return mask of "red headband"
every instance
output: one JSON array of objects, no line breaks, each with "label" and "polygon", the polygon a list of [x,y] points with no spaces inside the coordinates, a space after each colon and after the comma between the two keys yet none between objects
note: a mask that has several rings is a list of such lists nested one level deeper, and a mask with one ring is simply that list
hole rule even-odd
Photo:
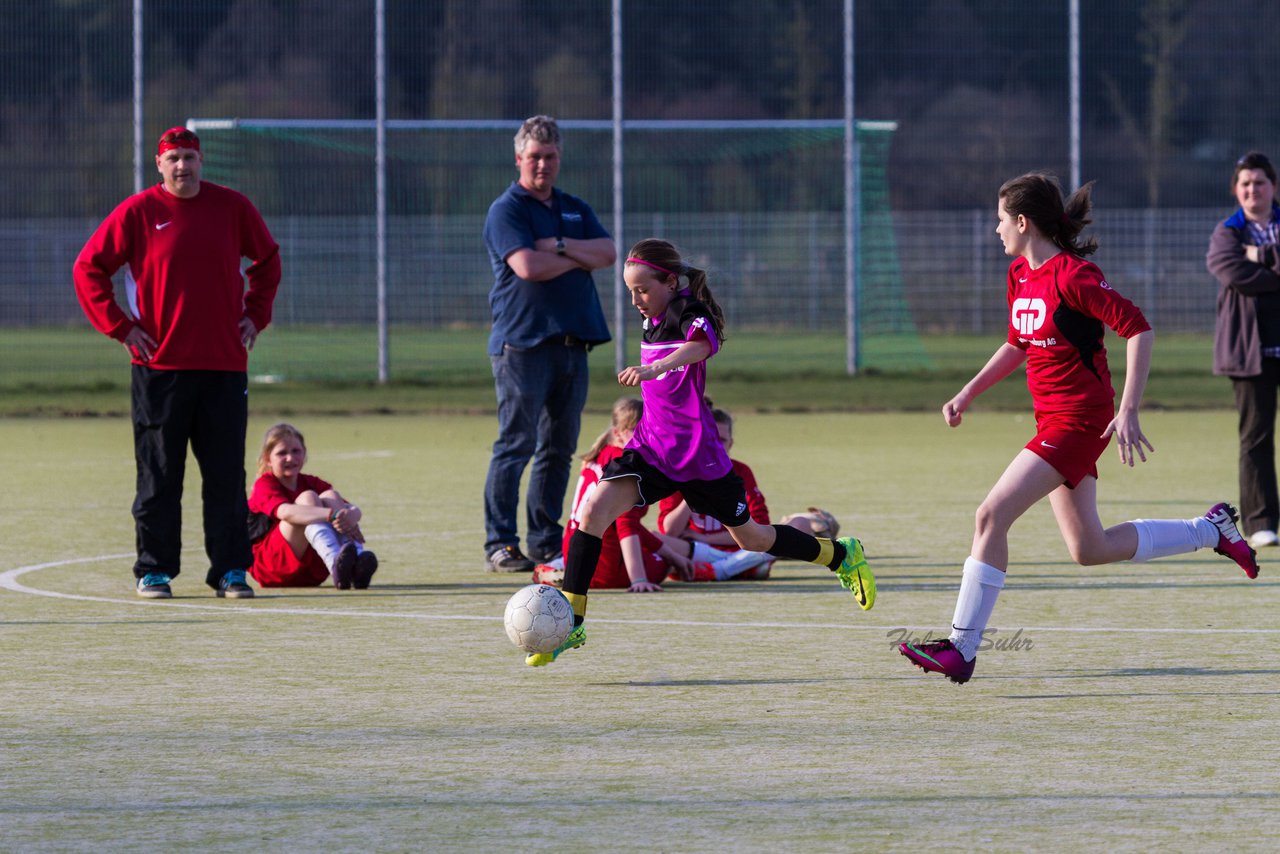
[{"label": "red headband", "polygon": [[[185,148],[200,151],[199,140],[195,133],[184,127],[178,126],[169,129],[162,134],[157,149],[157,155],[163,155],[167,150]],[[164,138],[171,135],[178,136],[178,140],[168,141]]]},{"label": "red headband", "polygon": [[679,276],[679,274],[646,260],[634,257],[628,257],[625,263],[635,263],[644,265],[669,275],[675,276]]}]

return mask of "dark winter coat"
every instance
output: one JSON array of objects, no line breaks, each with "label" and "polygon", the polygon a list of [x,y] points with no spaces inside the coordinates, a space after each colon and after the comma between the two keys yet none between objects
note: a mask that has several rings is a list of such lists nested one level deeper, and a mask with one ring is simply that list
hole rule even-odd
[{"label": "dark winter coat", "polygon": [[[1256,296],[1280,292],[1280,246],[1261,246],[1261,264],[1248,261],[1244,248],[1251,243],[1243,210],[1237,210],[1232,216],[1216,226],[1212,234],[1206,258],[1207,269],[1219,282],[1213,360],[1213,374],[1236,377],[1255,376],[1262,372],[1262,345],[1258,325]],[[1280,212],[1279,205],[1273,211]]]}]

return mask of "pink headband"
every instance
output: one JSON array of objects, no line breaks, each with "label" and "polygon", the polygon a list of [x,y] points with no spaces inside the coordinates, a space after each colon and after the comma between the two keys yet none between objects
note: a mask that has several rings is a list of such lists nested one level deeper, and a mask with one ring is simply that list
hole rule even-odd
[{"label": "pink headband", "polygon": [[680,274],[643,259],[632,257],[628,257],[625,263],[632,263],[641,264],[649,267],[669,275],[676,276]]}]

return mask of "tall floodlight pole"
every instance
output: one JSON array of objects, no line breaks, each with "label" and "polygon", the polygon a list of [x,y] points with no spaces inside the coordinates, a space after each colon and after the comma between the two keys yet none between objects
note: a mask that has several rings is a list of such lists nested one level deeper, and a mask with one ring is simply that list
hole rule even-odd
[{"label": "tall floodlight pole", "polygon": [[[613,231],[615,242],[620,244],[623,239],[624,206],[623,185],[623,133],[622,0],[612,0],[612,92],[613,216]],[[620,245],[618,249],[619,257],[614,266],[614,311],[615,373],[620,373],[626,366],[626,288],[623,279],[624,260],[621,255],[624,248]]]},{"label": "tall floodlight pole", "polygon": [[1082,184],[1081,160],[1081,114],[1080,49],[1080,15],[1079,0],[1069,0],[1069,77],[1070,165],[1071,183],[1069,193]]},{"label": "tall floodlight pole", "polygon": [[389,381],[389,350],[387,292],[387,226],[386,203],[386,61],[385,38],[385,0],[376,0],[375,46],[376,154],[376,283],[378,346],[378,382],[383,385]]},{"label": "tall floodlight pole", "polygon": [[143,12],[144,0],[134,0],[133,5],[133,123],[134,145],[134,193],[142,192],[144,185],[145,155],[144,151],[143,58]]},{"label": "tall floodlight pole", "polygon": [[859,174],[859,159],[854,102],[854,0],[844,0],[844,66],[845,208],[845,288],[846,314],[846,373],[851,376],[857,373],[861,362],[858,308],[858,282]]}]

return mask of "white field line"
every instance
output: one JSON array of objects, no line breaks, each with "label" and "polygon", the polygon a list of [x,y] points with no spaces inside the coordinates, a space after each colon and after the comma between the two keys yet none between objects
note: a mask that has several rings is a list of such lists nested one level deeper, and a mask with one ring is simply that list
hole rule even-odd
[{"label": "white field line", "polygon": [[[17,579],[31,572],[71,565],[134,558],[133,552],[54,561],[14,568],[0,573],[0,588],[16,593],[67,600],[157,608],[163,607],[237,614],[375,618],[435,621],[501,621],[501,615],[448,615],[385,611],[320,608],[279,607],[262,602],[250,605],[221,601],[206,604],[132,598],[101,597],[42,590],[24,585]],[[1130,633],[1218,635],[1257,635],[1280,634],[1280,628],[1093,627],[1023,626],[1021,630],[1027,632],[1094,634]],[[612,624],[723,628],[795,629],[795,622],[730,621],[699,621],[668,619],[593,619],[592,624]],[[885,632],[901,630],[932,631],[938,626],[879,625],[803,622],[806,628]]]}]

